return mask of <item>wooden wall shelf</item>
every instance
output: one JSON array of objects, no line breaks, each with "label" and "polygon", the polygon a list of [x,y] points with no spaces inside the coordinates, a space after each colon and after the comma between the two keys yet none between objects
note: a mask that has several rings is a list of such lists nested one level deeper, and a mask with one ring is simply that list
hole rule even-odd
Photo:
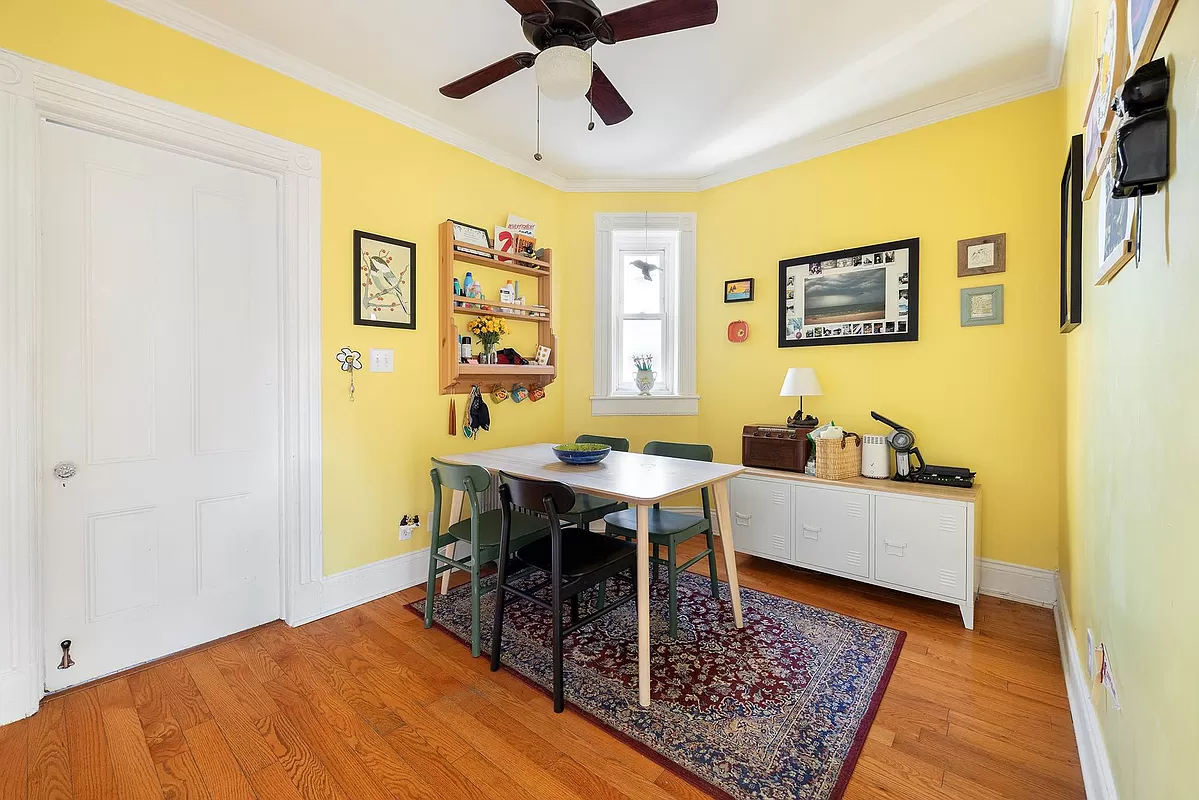
[{"label": "wooden wall shelf", "polygon": [[[556,379],[557,341],[552,329],[552,251],[545,250],[543,259],[518,255],[455,240],[453,236],[453,222],[447,221],[439,225],[439,272],[440,328],[439,384],[441,394],[465,394],[477,383],[485,393],[494,382],[505,385],[518,381],[547,385]],[[494,316],[512,323],[536,323],[538,343],[551,348],[550,364],[546,365],[462,364],[459,357],[460,332],[455,317],[459,315]],[[455,267],[458,263],[534,277],[537,282],[536,306],[504,303],[492,299],[482,300],[464,298],[453,293]],[[457,246],[489,254],[485,256],[461,252]],[[464,307],[465,304],[493,307],[492,310]],[[521,353],[528,358],[534,353]]]}]

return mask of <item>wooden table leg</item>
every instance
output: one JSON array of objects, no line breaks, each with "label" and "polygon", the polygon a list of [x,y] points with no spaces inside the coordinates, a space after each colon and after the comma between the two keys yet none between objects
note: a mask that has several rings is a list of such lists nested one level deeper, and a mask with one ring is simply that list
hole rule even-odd
[{"label": "wooden table leg", "polygon": [[[447,527],[461,520],[464,500],[464,490],[453,490],[451,500],[451,505]],[[440,594],[446,595],[450,587],[450,580],[453,569],[447,569],[442,575]],[[456,542],[448,545],[443,549],[443,553],[449,557],[455,557],[456,547]]]},{"label": "wooden table leg", "polygon": [[641,706],[648,707],[651,701],[650,692],[650,575],[649,506],[636,506],[637,524],[636,547],[637,558],[638,624],[638,665],[639,669],[638,686],[639,702]]},{"label": "wooden table leg", "polygon": [[744,628],[735,553],[728,495],[728,481],[722,481],[712,486],[712,492],[716,508],[717,520],[725,563],[727,580],[729,586],[736,628]]}]

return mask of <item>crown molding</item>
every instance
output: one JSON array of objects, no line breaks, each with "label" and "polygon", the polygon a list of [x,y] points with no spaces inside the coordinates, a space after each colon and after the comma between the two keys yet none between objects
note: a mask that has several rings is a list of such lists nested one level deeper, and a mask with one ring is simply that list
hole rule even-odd
[{"label": "crown molding", "polygon": [[200,14],[171,0],[107,0],[109,3],[231,53],[429,136],[557,189],[563,189],[568,180],[561,176],[412,109],[381,94],[282,51],[277,48]]},{"label": "crown molding", "polygon": [[1056,89],[1060,84],[1073,4],[1071,0],[1053,0],[1050,48],[1045,71],[1039,76],[930,106],[814,142],[799,141],[779,146],[698,178],[656,178],[570,179],[436,120],[391,99],[200,14],[172,0],[106,0],[112,4],[241,57],[558,190],[571,193],[695,193],[952,118]]}]

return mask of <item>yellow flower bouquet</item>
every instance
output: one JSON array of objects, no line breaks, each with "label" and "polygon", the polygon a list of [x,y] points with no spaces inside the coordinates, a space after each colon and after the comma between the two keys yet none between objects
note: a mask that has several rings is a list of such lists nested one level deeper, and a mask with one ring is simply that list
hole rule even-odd
[{"label": "yellow flower bouquet", "polygon": [[483,345],[484,353],[491,353],[495,348],[501,337],[508,334],[509,330],[505,320],[495,317],[488,316],[474,319],[468,326],[468,330],[478,338]]}]

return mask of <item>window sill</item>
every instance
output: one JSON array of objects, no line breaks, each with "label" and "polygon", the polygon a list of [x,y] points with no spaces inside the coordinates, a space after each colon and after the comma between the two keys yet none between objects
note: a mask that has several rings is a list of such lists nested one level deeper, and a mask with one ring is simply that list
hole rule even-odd
[{"label": "window sill", "polygon": [[617,395],[613,396],[591,396],[593,416],[697,416],[699,396],[661,395],[646,396],[634,395]]}]

